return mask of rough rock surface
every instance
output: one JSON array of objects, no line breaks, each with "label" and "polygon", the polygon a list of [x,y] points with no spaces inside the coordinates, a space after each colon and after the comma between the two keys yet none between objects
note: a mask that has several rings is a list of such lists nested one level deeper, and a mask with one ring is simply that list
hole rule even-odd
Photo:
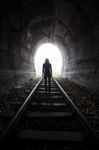
[{"label": "rough rock surface", "polygon": [[82,113],[86,118],[90,125],[98,132],[99,132],[99,94],[96,92],[94,92],[84,87],[78,85],[71,81],[70,81],[67,79],[59,78],[61,79],[58,79],[59,82],[68,95],[73,101]]}]

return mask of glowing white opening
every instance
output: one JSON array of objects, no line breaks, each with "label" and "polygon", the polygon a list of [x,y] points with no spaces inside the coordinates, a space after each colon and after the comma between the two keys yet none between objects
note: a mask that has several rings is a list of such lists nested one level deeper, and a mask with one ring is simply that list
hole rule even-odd
[{"label": "glowing white opening", "polygon": [[61,75],[62,63],[62,56],[59,49],[54,45],[50,43],[48,43],[41,45],[37,50],[37,52],[36,52],[34,60],[35,64],[36,76],[41,76],[42,74],[42,69],[43,63],[44,63],[46,58],[48,58],[50,63],[51,63],[52,67],[52,74],[55,76],[59,76]]}]

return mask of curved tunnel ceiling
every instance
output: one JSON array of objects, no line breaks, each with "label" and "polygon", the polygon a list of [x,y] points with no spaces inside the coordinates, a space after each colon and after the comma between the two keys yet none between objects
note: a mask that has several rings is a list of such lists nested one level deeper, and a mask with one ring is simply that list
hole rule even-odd
[{"label": "curved tunnel ceiling", "polygon": [[[50,0],[46,2],[45,0],[43,0],[42,2],[41,1],[31,1],[27,2],[25,0],[23,1],[23,28],[22,28],[25,33],[23,37],[25,36],[25,42],[23,42],[29,44],[29,48],[32,48],[38,41],[42,39],[45,39],[45,41],[48,39],[48,41],[51,41],[58,44],[58,45],[62,45],[68,48],[67,49],[72,48],[75,49],[76,42],[78,39],[77,38],[79,38],[79,34],[82,42],[83,44],[84,41],[83,41],[83,35],[81,34],[81,30],[84,33],[86,32],[86,36],[89,36],[90,37],[91,34],[92,34],[92,29],[89,20],[87,16],[84,16],[84,13],[82,14],[82,10],[76,9],[76,6],[74,4],[75,1],[74,0],[73,1],[71,0],[71,1],[64,1],[64,3],[62,5],[65,5],[66,7],[68,8],[69,5],[69,9],[66,10],[65,6],[63,10],[61,10],[61,7],[63,7],[63,6],[61,6],[61,1],[59,0],[55,3],[55,0]],[[66,13],[67,13],[67,18],[66,18]],[[76,0],[76,2],[80,2]],[[60,8],[57,7],[61,6]],[[64,18],[64,15],[65,15],[65,18]],[[26,42],[26,39],[28,42]],[[81,12],[79,13],[79,11]],[[79,3],[76,3],[79,4]]]},{"label": "curved tunnel ceiling", "polygon": [[[69,0],[64,1],[58,0],[41,0],[43,1],[35,0],[23,0],[20,2],[19,0],[17,1],[14,0],[14,1],[11,0],[11,4],[17,13],[19,17],[18,18],[20,23],[18,25],[18,23],[14,25],[14,22],[13,25],[12,30],[18,32],[22,32],[24,33],[22,39],[24,39],[23,43],[29,45],[29,48],[33,46],[35,44],[41,39],[47,38],[49,40],[56,43],[59,43],[59,45],[64,45],[64,46],[69,48],[73,43],[73,47],[75,45],[78,37],[80,37],[77,35],[82,33],[81,32],[83,29],[85,33],[87,29],[87,34],[90,34],[88,33],[92,34],[92,29],[90,23],[90,18],[87,18],[91,15],[85,10],[89,11],[86,9],[86,5],[85,6],[83,1],[82,3],[81,0]],[[93,3],[89,2],[85,2],[85,4],[89,5],[89,4],[92,5]],[[89,33],[88,32],[89,29]]]}]

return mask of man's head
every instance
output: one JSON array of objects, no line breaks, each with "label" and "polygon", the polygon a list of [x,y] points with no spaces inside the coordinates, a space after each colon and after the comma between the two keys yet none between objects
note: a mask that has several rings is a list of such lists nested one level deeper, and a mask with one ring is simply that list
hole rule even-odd
[{"label": "man's head", "polygon": [[49,63],[49,59],[47,57],[45,60],[45,63]]}]

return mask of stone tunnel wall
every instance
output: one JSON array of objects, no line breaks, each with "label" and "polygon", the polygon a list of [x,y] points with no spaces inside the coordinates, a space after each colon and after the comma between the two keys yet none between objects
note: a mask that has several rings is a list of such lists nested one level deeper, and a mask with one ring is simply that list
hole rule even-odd
[{"label": "stone tunnel wall", "polygon": [[16,84],[17,85],[21,85],[19,84],[23,83],[31,78],[35,78],[35,72],[34,67],[33,56],[32,52],[29,48],[29,46],[27,40],[27,33],[17,33],[19,34],[15,35],[14,50],[13,48],[14,54],[14,63],[13,61],[15,68]]},{"label": "stone tunnel wall", "polygon": [[[95,2],[93,7],[93,1],[88,2],[90,3],[83,1],[85,2],[78,3],[69,1],[65,1],[61,4],[61,0],[58,0],[56,4],[56,17],[60,20],[58,24],[57,30],[55,31],[60,39],[61,43],[62,46],[62,43],[65,47],[65,51],[66,59],[64,60],[63,77],[68,78],[73,81],[79,84],[87,87],[92,89],[93,90],[98,91],[99,89],[99,40],[99,31],[98,14],[99,14],[97,5]],[[65,24],[63,26],[62,22],[63,23]],[[94,9],[93,11],[91,10]]]},{"label": "stone tunnel wall", "polygon": [[31,78],[34,78],[35,76],[34,66],[33,61],[33,55],[32,53],[27,46],[28,45],[23,44],[21,38],[22,40],[22,33],[15,33],[9,32],[5,27],[4,30],[2,29],[1,35],[3,35],[1,39],[0,40],[0,93],[2,93],[10,89],[11,87],[20,85],[20,84],[25,82],[26,81]]},{"label": "stone tunnel wall", "polygon": [[[8,7],[2,6],[0,14],[0,94],[2,94],[6,92],[11,89],[11,87],[17,86],[31,78],[32,78],[35,76],[33,63],[32,52],[29,51],[29,48],[27,42],[27,37],[26,39],[27,33],[22,32],[20,29],[20,20],[17,14],[14,12],[13,7],[8,5]],[[6,8],[6,13],[5,11]],[[25,42],[24,40],[25,38]]]}]

